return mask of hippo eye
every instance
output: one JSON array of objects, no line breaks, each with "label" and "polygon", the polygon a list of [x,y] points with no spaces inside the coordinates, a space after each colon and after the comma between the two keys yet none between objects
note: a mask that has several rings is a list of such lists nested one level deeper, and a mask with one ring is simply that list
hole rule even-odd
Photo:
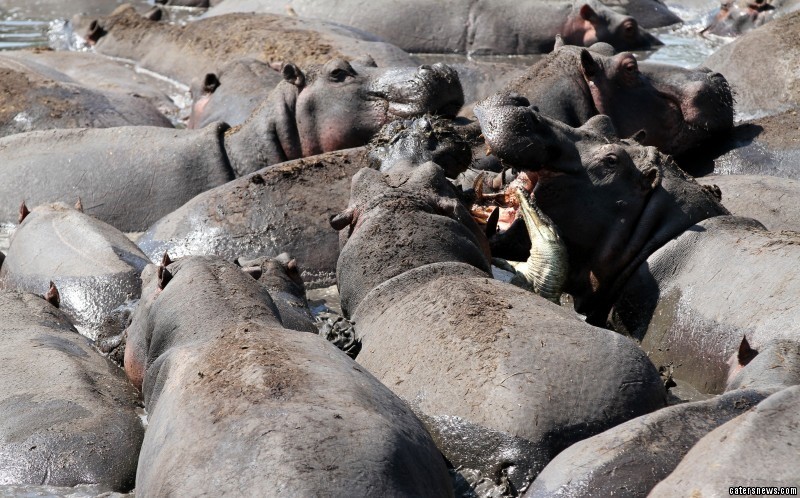
[{"label": "hippo eye", "polygon": [[330,73],[330,76],[333,80],[338,81],[342,81],[346,78],[348,74],[345,70],[339,68],[335,68],[337,69],[333,69]]},{"label": "hippo eye", "polygon": [[618,159],[617,155],[613,154],[610,154],[605,157],[605,162],[607,167],[612,168],[616,167],[618,163]]}]

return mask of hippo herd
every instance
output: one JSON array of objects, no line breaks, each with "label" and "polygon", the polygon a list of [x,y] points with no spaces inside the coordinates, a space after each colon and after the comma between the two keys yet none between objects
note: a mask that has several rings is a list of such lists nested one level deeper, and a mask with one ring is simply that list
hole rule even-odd
[{"label": "hippo herd", "polygon": [[751,495],[795,493],[800,482],[800,223],[800,91],[795,83],[800,61],[800,17],[791,1],[729,2],[710,8],[697,36],[738,36],[691,69],[646,60],[642,53],[663,44],[651,30],[682,22],[661,0],[408,1],[196,0],[38,2],[10,0],[0,14],[69,17],[74,50],[29,49],[0,52],[0,237],[0,318],[0,496],[401,496],[460,497],[727,496],[738,486]]}]

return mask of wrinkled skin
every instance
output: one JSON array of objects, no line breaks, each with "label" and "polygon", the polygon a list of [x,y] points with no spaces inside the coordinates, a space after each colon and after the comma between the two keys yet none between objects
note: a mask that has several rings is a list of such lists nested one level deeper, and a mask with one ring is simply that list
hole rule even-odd
[{"label": "wrinkled skin", "polygon": [[[393,68],[383,69],[335,59],[322,66],[312,66],[305,72],[290,63],[283,68],[284,79],[242,126],[232,129],[223,123],[216,123],[199,130],[161,130],[150,127],[123,127],[104,130],[64,130],[20,134],[0,140],[0,171],[5,181],[0,184],[0,199],[26,199],[32,204],[54,199],[74,202],[74,196],[82,196],[88,213],[125,231],[141,231],[202,192],[269,165],[314,154],[366,144],[381,126],[395,118],[404,118],[427,113],[456,114],[463,101],[458,78],[452,69],[442,64],[417,68]],[[0,206],[0,220],[10,221],[16,218],[11,205]],[[54,157],[51,151],[56,142],[60,152]],[[34,183],[31,178],[47,178],[48,182]]]},{"label": "wrinkled skin", "polygon": [[725,175],[719,176],[713,175],[696,179],[701,185],[714,185],[722,191],[722,200],[725,206],[733,215],[751,218],[759,221],[770,231],[790,230],[800,232],[800,180],[795,180],[768,176],[752,175]]},{"label": "wrinkled skin", "polygon": [[760,403],[755,408],[719,427],[703,438],[693,447],[672,474],[658,485],[649,496],[658,498],[691,495],[710,496],[731,486],[796,486],[800,468],[800,461],[797,457],[797,448],[800,443],[800,434],[797,430],[800,418],[800,386],[794,386],[775,393]]},{"label": "wrinkled skin", "polygon": [[[480,471],[482,475],[517,492],[525,488],[550,459],[567,446],[630,418],[663,406],[665,392],[655,370],[634,343],[612,332],[588,326],[569,311],[517,287],[491,279],[486,240],[437,164],[428,163],[409,169],[392,170],[387,174],[365,169],[354,176],[349,208],[332,219],[332,226],[340,230],[343,246],[336,270],[343,311],[354,320],[364,345],[357,361],[412,406],[452,465]],[[591,389],[584,383],[591,376]]]},{"label": "wrinkled skin", "polygon": [[602,41],[612,44],[619,50],[645,49],[661,44],[656,38],[640,28],[634,18],[617,12],[593,0],[572,3],[564,1],[524,2],[497,0],[477,2],[416,0],[409,2],[380,1],[367,3],[355,1],[332,2],[321,0],[227,0],[205,15],[214,16],[232,12],[261,12],[284,15],[289,9],[301,17],[316,18],[343,24],[374,34],[409,52],[416,53],[506,54],[511,55],[546,53],[552,49],[554,36],[559,33],[578,43]]},{"label": "wrinkled skin", "polygon": [[61,204],[35,207],[14,233],[5,263],[0,270],[0,287],[44,295],[53,281],[58,289],[61,297],[61,308],[83,334],[94,339],[97,329],[113,310],[129,300],[138,298],[141,286],[140,273],[150,261],[122,232],[79,211]]},{"label": "wrinkled skin", "polygon": [[67,316],[37,295],[0,290],[0,339],[3,345],[0,364],[0,409],[3,415],[0,425],[0,491],[5,485],[46,484],[57,486],[95,485],[96,494],[105,491],[129,491],[133,488],[139,450],[144,434],[143,427],[135,410],[137,406],[136,393],[119,369],[97,353],[70,323]]},{"label": "wrinkled skin", "polygon": [[130,95],[94,89],[82,85],[62,73],[30,63],[21,63],[12,57],[0,56],[0,137],[28,131],[61,128],[105,128],[118,126],[137,125],[172,127],[168,119],[146,100]]},{"label": "wrinkled skin", "polygon": [[733,126],[733,101],[730,89],[724,77],[705,68],[687,69],[644,62],[639,64],[631,53],[612,54],[608,46],[600,45],[589,49],[561,46],[507,86],[507,90],[524,96],[544,114],[575,127],[582,125],[591,117],[598,114],[608,115],[620,137],[631,137],[642,129],[647,133],[643,144],[656,146],[661,152],[676,155],[703,144],[705,140],[718,134],[726,134]]},{"label": "wrinkled skin", "polygon": [[711,400],[679,404],[639,417],[571,446],[557,456],[542,472],[523,498],[543,498],[555,496],[583,497],[604,496],[635,497],[646,496],[652,488],[671,473],[695,443],[715,428],[745,413],[775,391],[750,389],[731,392]]},{"label": "wrinkled skin", "polygon": [[[761,28],[749,32],[717,50],[705,60],[704,65],[725,75],[736,96],[736,114],[744,119],[774,114],[796,108],[800,98],[800,88],[796,84],[796,75],[800,69],[800,46],[794,42],[800,32],[800,12],[794,12],[767,24]],[[769,84],[765,90],[765,83]]]},{"label": "wrinkled skin", "polygon": [[577,311],[587,315],[590,323],[605,325],[610,307],[627,278],[659,247],[697,222],[710,217],[729,214],[716,198],[679,169],[672,160],[652,147],[643,146],[632,140],[617,140],[609,118],[602,116],[595,117],[579,128],[573,128],[535,111],[524,98],[498,94],[477,105],[476,112],[484,135],[493,152],[508,165],[535,174],[537,180],[533,193],[541,210],[554,222],[567,246],[570,271],[564,291],[573,295]]},{"label": "wrinkled skin", "polygon": [[330,229],[327,219],[347,207],[351,176],[364,166],[380,167],[379,163],[414,163],[435,160],[458,167],[464,167],[457,159],[469,156],[449,122],[428,116],[411,123],[397,122],[388,124],[370,147],[369,157],[364,147],[314,156],[269,167],[211,190],[198,196],[157,222],[138,239],[138,244],[146,254],[157,259],[166,251],[175,256],[213,254],[232,261],[240,256],[247,259],[264,255],[275,256],[286,250],[296,258],[306,283],[314,287],[333,285],[338,254],[338,235]]},{"label": "wrinkled skin", "polygon": [[109,16],[98,18],[85,17],[73,20],[75,31],[94,41],[94,49],[102,54],[134,60],[140,66],[189,85],[196,78],[216,71],[235,59],[252,58],[278,67],[287,62],[293,62],[302,66],[324,63],[332,58],[354,59],[370,55],[381,67],[414,64],[409,55],[398,48],[365,33],[340,25],[277,15],[235,14],[191,22],[182,26],[151,20],[140,15],[132,7],[121,7]]},{"label": "wrinkled skin", "polygon": [[221,67],[216,73],[208,73],[203,78],[195,80],[190,87],[193,101],[190,119],[186,125],[190,128],[201,128],[215,121],[223,121],[232,126],[241,125],[269,94],[283,79],[282,75],[268,64],[254,59],[240,59]]},{"label": "wrinkled skin", "polygon": [[706,33],[731,37],[740,35],[761,26],[777,17],[792,12],[800,7],[800,3],[796,0],[722,0],[719,10],[710,23],[702,32]]},{"label": "wrinkled skin", "polygon": [[685,158],[681,162],[685,169],[696,176],[706,175],[712,173],[718,175],[760,175],[800,180],[800,147],[796,138],[796,131],[800,126],[800,116],[794,111],[786,111],[779,114],[751,120],[737,125],[729,137],[708,144],[701,153]]},{"label": "wrinkled skin", "polygon": [[396,396],[341,352],[317,335],[284,329],[267,288],[233,264],[210,258],[184,258],[158,270],[152,265],[144,271],[142,298],[128,330],[125,369],[134,385],[142,387],[149,423],[140,455],[136,481],[137,495],[228,493],[250,495],[279,490],[290,495],[421,496],[453,496],[444,461],[421,424]]}]

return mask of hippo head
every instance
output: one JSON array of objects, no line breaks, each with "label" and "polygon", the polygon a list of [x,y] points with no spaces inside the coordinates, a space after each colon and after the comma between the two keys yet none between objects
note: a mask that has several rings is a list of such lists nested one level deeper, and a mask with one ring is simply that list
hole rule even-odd
[{"label": "hippo head", "polygon": [[449,178],[455,178],[469,166],[472,157],[471,144],[454,126],[452,120],[427,115],[413,120],[396,120],[384,126],[371,142],[368,151],[370,167],[385,172],[402,164],[417,165],[432,161],[442,167]]},{"label": "hippo head", "polygon": [[608,310],[621,284],[640,263],[665,242],[698,221],[713,216],[727,213],[716,198],[682,172],[671,159],[654,148],[639,144],[645,139],[644,132],[636,134],[633,140],[618,140],[609,117],[601,115],[592,118],[579,128],[574,128],[540,114],[521,97],[499,93],[478,104],[474,109],[491,151],[507,164],[525,172],[534,184],[533,194],[539,207],[557,227],[567,247],[570,271],[564,291],[574,295],[577,311],[589,315],[590,321],[604,325]]},{"label": "hippo head", "polygon": [[607,56],[581,48],[579,56],[580,73],[588,86],[594,106],[598,113],[608,115],[620,136],[629,137],[641,130],[646,131],[645,145],[652,145],[669,154],[679,154],[699,144],[712,135],[733,129],[733,97],[726,78],[705,68],[687,69],[657,64],[644,63],[640,65],[632,54],[625,52],[612,56]]},{"label": "hippo head", "polygon": [[414,168],[399,168],[384,174],[372,169],[362,169],[353,177],[350,202],[347,209],[331,219],[331,226],[340,232],[341,251],[337,264],[337,278],[343,311],[351,314],[367,293],[376,286],[404,272],[432,263],[461,262],[490,273],[488,240],[459,199],[455,189],[437,164],[429,162]]},{"label": "hippo head", "polygon": [[724,0],[721,4],[719,10],[710,23],[702,32],[722,36],[737,36],[757,27],[772,19],[775,13],[775,7],[768,0]]},{"label": "hippo head", "polygon": [[564,42],[573,45],[588,47],[597,42],[604,42],[610,44],[616,51],[629,50],[641,50],[663,45],[658,39],[640,27],[633,17],[619,13],[599,3],[590,2],[576,4],[561,32]]},{"label": "hippo head", "polygon": [[[320,66],[311,66],[304,71],[290,62],[282,68],[283,79],[260,106],[231,138],[232,146],[225,144],[238,175],[245,174],[270,164],[366,144],[386,123],[398,118],[409,118],[427,114],[454,116],[463,104],[463,92],[456,71],[445,64],[424,65],[417,68],[405,67],[377,68],[372,60],[352,61],[336,58]],[[263,149],[254,151],[254,144]]]}]

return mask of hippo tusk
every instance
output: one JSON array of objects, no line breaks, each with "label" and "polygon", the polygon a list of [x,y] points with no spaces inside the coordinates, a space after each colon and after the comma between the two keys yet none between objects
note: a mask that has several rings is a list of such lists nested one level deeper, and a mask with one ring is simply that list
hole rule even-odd
[{"label": "hippo tusk", "polygon": [[568,259],[566,247],[552,221],[539,210],[534,198],[529,198],[522,189],[515,189],[514,193],[520,205],[520,211],[531,241],[530,254],[526,262],[507,262],[514,270],[515,275],[511,283],[527,289],[559,305],[560,299],[566,280],[568,272]]}]

